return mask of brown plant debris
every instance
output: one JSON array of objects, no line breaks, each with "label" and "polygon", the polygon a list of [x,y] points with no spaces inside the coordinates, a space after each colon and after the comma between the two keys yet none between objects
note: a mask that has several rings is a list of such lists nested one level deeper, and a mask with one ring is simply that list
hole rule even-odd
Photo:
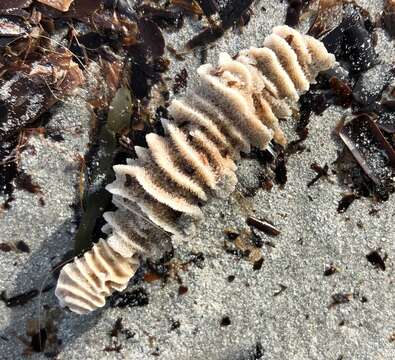
[{"label": "brown plant debris", "polygon": [[352,298],[353,298],[353,294],[351,293],[336,293],[331,296],[332,300],[332,301],[328,306],[329,310],[330,309],[340,304],[342,304],[349,303]]},{"label": "brown plant debris", "polygon": [[256,219],[258,218],[253,217],[249,216],[246,221],[248,225],[257,229],[269,235],[273,236],[277,236],[281,233],[279,229],[278,229],[271,223],[266,220]]},{"label": "brown plant debris", "polygon": [[307,184],[307,187],[310,187],[323,177],[327,178],[329,176],[328,172],[329,170],[329,166],[326,164],[322,167],[316,163],[312,163],[310,167],[313,170],[316,172],[316,176]]},{"label": "brown plant debris", "polygon": [[380,250],[376,250],[369,252],[366,256],[366,258],[370,264],[371,263],[374,267],[381,269],[383,271],[387,270],[386,269],[386,265],[385,262],[387,259],[387,254],[381,255],[379,251]]}]

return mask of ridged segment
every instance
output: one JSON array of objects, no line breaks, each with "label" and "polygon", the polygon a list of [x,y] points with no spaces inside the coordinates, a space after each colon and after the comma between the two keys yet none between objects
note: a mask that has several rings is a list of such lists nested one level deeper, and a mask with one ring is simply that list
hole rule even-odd
[{"label": "ridged segment", "polygon": [[127,258],[123,257],[112,249],[102,238],[90,251],[86,252],[82,258],[76,259],[71,263],[67,264],[63,267],[59,277],[55,293],[59,300],[61,305],[66,306],[72,311],[82,315],[100,307],[104,306],[106,297],[110,295],[114,290],[120,291],[126,288],[128,282],[138,268],[139,264],[138,260],[133,255]]},{"label": "ridged segment", "polygon": [[137,159],[128,159],[126,164],[114,166],[116,180],[105,188],[113,195],[113,202],[119,210],[103,214],[107,223],[103,230],[107,235],[107,241],[100,240],[92,249],[63,268],[55,292],[61,304],[78,313],[86,313],[104,305],[106,297],[115,290],[122,291],[137,269],[136,254],[144,254],[151,247],[151,241],[160,241],[164,232],[186,237],[192,233],[196,222],[202,218],[201,204],[211,196],[224,197],[233,191],[237,181],[235,160],[240,159],[240,152],[248,153],[253,145],[264,150],[272,139],[283,146],[287,141],[278,120],[289,117],[297,106],[298,97],[308,89],[320,71],[326,70],[335,65],[334,55],[329,54],[322,43],[287,26],[277,26],[265,40],[262,48],[253,47],[242,51],[234,58],[225,53],[220,54],[217,67],[206,63],[199,68],[200,85],[193,90],[189,90],[184,98],[173,100],[168,108],[169,119],[161,119],[166,136],[161,136],[151,133],[146,136],[148,148],[136,146]]}]

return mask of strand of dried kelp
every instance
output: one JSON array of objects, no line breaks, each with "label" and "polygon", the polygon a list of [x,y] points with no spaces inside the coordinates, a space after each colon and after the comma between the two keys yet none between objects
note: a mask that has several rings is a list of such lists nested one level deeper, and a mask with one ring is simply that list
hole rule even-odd
[{"label": "strand of dried kelp", "polygon": [[201,205],[211,196],[225,197],[234,190],[237,179],[235,173],[236,167],[233,160],[239,158],[241,152],[249,153],[251,145],[264,150],[272,139],[281,144],[287,143],[279,124],[278,118],[289,117],[301,93],[307,91],[319,72],[333,66],[335,62],[334,56],[328,53],[322,43],[311,37],[305,36],[286,26],[274,27],[273,33],[265,39],[264,47],[241,51],[235,60],[223,52],[220,56],[218,66],[207,64],[199,68],[200,85],[181,99],[173,100],[169,108],[170,120],[162,120],[165,136],[150,133],[146,137],[148,148],[136,147],[137,159],[129,160],[126,165],[115,165],[116,180],[106,188],[113,194],[113,201],[119,210],[103,214],[107,222],[104,231],[108,233],[107,241],[102,240],[83,256],[63,268],[59,277],[56,294],[62,304],[77,313],[85,313],[104,305],[105,299],[112,291],[124,289],[138,267],[137,255],[145,252],[150,243],[161,240],[157,227],[175,235],[187,236],[192,233],[196,221],[202,218]]}]

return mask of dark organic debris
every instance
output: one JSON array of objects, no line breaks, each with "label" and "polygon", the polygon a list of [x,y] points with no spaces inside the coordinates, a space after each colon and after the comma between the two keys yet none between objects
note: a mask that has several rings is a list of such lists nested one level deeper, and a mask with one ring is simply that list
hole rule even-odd
[{"label": "dark organic debris", "polygon": [[115,322],[110,332],[110,336],[113,338],[119,337],[121,334],[125,336],[126,339],[129,339],[134,337],[135,335],[135,333],[131,332],[129,329],[125,328],[122,322],[123,320],[120,316]]},{"label": "dark organic debris", "polygon": [[336,305],[348,303],[353,298],[353,294],[351,293],[336,293],[331,296],[332,300],[332,301],[328,306],[329,309],[335,307]]},{"label": "dark organic debris", "polygon": [[145,282],[152,282],[157,281],[163,278],[158,274],[154,272],[147,272],[149,273],[145,273],[143,278]]},{"label": "dark organic debris", "polygon": [[324,167],[322,167],[316,163],[314,163],[310,165],[311,169],[315,171],[317,175],[307,184],[307,187],[310,187],[315,183],[321,178],[323,177],[327,178],[329,174],[328,173],[329,168],[327,164],[324,165]]},{"label": "dark organic debris", "polygon": [[371,117],[365,114],[361,114],[345,124],[339,134],[341,138],[363,170],[376,185],[384,185],[389,182],[392,176],[395,165],[395,152]]},{"label": "dark organic debris", "polygon": [[285,24],[290,26],[293,27],[297,26],[299,24],[300,18],[303,8],[308,2],[308,0],[288,0],[288,4],[285,22]]},{"label": "dark organic debris", "polygon": [[283,151],[281,151],[275,160],[275,176],[274,180],[278,185],[283,186],[286,184],[287,180],[287,173],[286,164],[287,160],[286,156]]},{"label": "dark organic debris", "polygon": [[108,352],[114,352],[119,353],[122,349],[122,344],[116,343],[115,344],[109,345],[104,348],[103,351]]},{"label": "dark organic debris", "polygon": [[255,346],[255,350],[251,358],[251,360],[258,360],[263,358],[265,350],[264,349],[261,343],[262,342],[257,342]]},{"label": "dark organic debris", "polygon": [[337,271],[338,273],[338,269],[332,264],[330,264],[324,271],[324,276],[330,276],[336,273]]},{"label": "dark organic debris", "polygon": [[183,285],[181,285],[180,287],[179,285],[178,294],[179,295],[181,296],[187,293],[188,291],[188,287]]},{"label": "dark organic debris", "polygon": [[11,244],[7,243],[0,243],[0,251],[7,252],[9,252],[13,250],[13,248]]},{"label": "dark organic debris", "polygon": [[249,226],[254,227],[259,230],[269,235],[273,236],[277,236],[281,233],[279,229],[278,229],[271,223],[265,220],[258,219],[254,217],[248,217],[246,221]]},{"label": "dark organic debris", "polygon": [[180,328],[181,324],[179,320],[175,320],[177,321],[173,321],[170,327],[170,331],[173,331],[179,328]]},{"label": "dark organic debris", "polygon": [[[217,40],[230,28],[238,24],[242,26],[248,23],[249,19],[249,9],[253,1],[254,0],[229,0],[225,6],[219,9],[219,13],[220,23],[212,22],[212,25],[206,28],[187,42],[185,48],[191,50],[195,48],[205,46]],[[210,4],[207,8],[210,7],[209,13],[216,10],[216,6],[213,0],[214,5]]]},{"label": "dark organic debris", "polygon": [[294,154],[303,152],[306,148],[304,144],[304,142],[307,138],[308,134],[308,128],[306,127],[301,127],[303,128],[298,128],[297,130],[299,137],[298,139],[290,141],[287,146],[285,150],[286,155],[289,156]]},{"label": "dark organic debris", "polygon": [[180,91],[180,90],[184,89],[187,85],[188,74],[186,68],[182,69],[180,73],[175,75],[175,82],[173,86],[173,90],[174,94],[178,94]]},{"label": "dark organic debris", "polygon": [[229,316],[225,316],[221,319],[220,326],[222,327],[229,326],[231,324],[231,320],[230,320]]},{"label": "dark organic debris", "polygon": [[251,241],[252,245],[258,248],[259,248],[263,247],[264,243],[264,242],[260,234],[259,235],[259,231],[254,228],[253,227],[251,237]]},{"label": "dark organic debris", "polygon": [[335,101],[335,104],[339,105],[345,108],[350,107],[352,103],[353,90],[347,81],[344,81],[335,76],[334,76],[329,79],[329,85],[330,87],[333,91],[337,98]]},{"label": "dark organic debris", "polygon": [[30,247],[23,241],[19,241],[17,242],[6,242],[0,243],[0,251],[7,252],[13,251],[25,253],[29,253],[30,251]]},{"label": "dark organic debris", "polygon": [[236,240],[240,234],[240,233],[231,229],[225,229],[224,232],[229,240],[232,241]]},{"label": "dark organic debris", "polygon": [[154,7],[148,4],[144,4],[139,6],[136,10],[154,22],[159,26],[163,28],[171,27],[180,28],[183,23],[183,16],[182,12],[178,9],[174,8],[166,9],[158,7]]},{"label": "dark organic debris", "polygon": [[33,182],[31,175],[26,173],[22,171],[20,171],[15,179],[15,183],[17,187],[17,188],[22,189],[28,192],[33,193],[37,193],[41,192],[41,187],[37,184]]},{"label": "dark organic debris", "polygon": [[119,333],[123,330],[122,318],[120,316],[115,322],[111,330],[110,335],[112,337],[118,337]]},{"label": "dark organic debris", "polygon": [[231,283],[232,282],[235,280],[235,276],[234,275],[230,275],[227,277],[227,281]]},{"label": "dark organic debris", "polygon": [[337,211],[340,213],[344,213],[348,208],[354,201],[354,200],[358,198],[358,195],[354,193],[346,193],[339,202],[338,205]]},{"label": "dark organic debris", "polygon": [[147,292],[143,288],[139,288],[132,291],[127,291],[122,293],[116,292],[110,299],[110,306],[113,307],[125,308],[126,306],[130,307],[141,306],[146,306],[149,302],[149,298]]},{"label": "dark organic debris", "polygon": [[385,260],[386,262],[387,256],[388,255],[381,256],[378,250],[373,250],[375,251],[372,251],[366,255],[366,258],[369,262],[370,263],[377,268],[381,269],[383,271],[387,270],[386,269]]},{"label": "dark organic debris", "polygon": [[59,309],[50,309],[44,305],[44,310],[39,319],[30,319],[27,321],[26,334],[29,338],[28,340],[23,336],[18,336],[18,339],[26,346],[21,356],[30,356],[34,353],[39,352],[45,352],[45,356],[49,358],[56,358],[60,351],[60,347],[62,343],[62,340],[58,338],[58,329],[56,325],[57,320],[59,319],[60,313]]},{"label": "dark organic debris", "polygon": [[218,1],[216,0],[196,0],[203,12],[205,16],[209,17],[217,13],[219,13],[220,10],[220,6]]},{"label": "dark organic debris", "polygon": [[182,9],[185,14],[192,14],[200,16],[203,15],[203,11],[198,1],[190,0],[171,0],[171,4],[176,7]]},{"label": "dark organic debris", "polygon": [[22,241],[18,241],[15,245],[18,250],[25,253],[29,253],[30,252],[30,248],[25,242],[21,240]]},{"label": "dark organic debris", "polygon": [[253,265],[253,270],[260,270],[262,267],[264,260],[264,259],[262,256],[261,258],[255,261]]},{"label": "dark organic debris", "polygon": [[281,289],[277,291],[272,295],[275,297],[276,297],[283,293],[288,287],[282,284],[279,284],[280,288]]},{"label": "dark organic debris", "polygon": [[203,253],[201,252],[196,252],[198,253],[193,253],[189,254],[191,255],[190,259],[182,265],[186,266],[185,265],[193,264],[197,266],[199,268],[204,268],[204,262],[205,258]]},{"label": "dark organic debris", "polygon": [[4,291],[1,294],[0,299],[4,302],[7,307],[13,307],[20,306],[24,305],[34,298],[40,293],[37,289],[33,289],[23,293],[19,294],[9,298]]},{"label": "dark organic debris", "polygon": [[186,48],[191,50],[198,47],[202,47],[215,41],[221,37],[224,33],[224,31],[221,27],[217,26],[213,26],[215,27],[209,27],[203,30],[202,32],[195,36],[186,43]]}]

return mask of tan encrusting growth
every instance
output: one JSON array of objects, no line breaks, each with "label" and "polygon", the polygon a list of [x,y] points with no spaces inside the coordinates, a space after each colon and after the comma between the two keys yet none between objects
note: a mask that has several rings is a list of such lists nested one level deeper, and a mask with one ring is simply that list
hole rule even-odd
[{"label": "tan encrusting growth", "polygon": [[226,197],[233,191],[237,181],[235,160],[240,157],[240,152],[249,152],[252,145],[264,150],[272,139],[283,146],[287,141],[277,119],[290,116],[300,95],[307,90],[319,72],[331,68],[335,63],[334,55],[328,53],[321,42],[309,36],[303,35],[285,25],[273,28],[273,33],[265,39],[263,48],[251,48],[240,52],[235,59],[222,52],[217,66],[206,64],[197,69],[201,84],[183,99],[174,99],[169,107],[170,119],[161,119],[166,137],[151,133],[146,136],[148,148],[136,147],[137,159],[128,160],[127,164],[114,166],[117,179],[106,187],[113,195],[113,201],[119,210],[103,214],[107,223],[104,230],[109,235],[106,241],[102,240],[83,256],[63,268],[55,292],[61,303],[77,313],[86,313],[104,305],[106,297],[116,290],[123,290],[138,267],[137,255],[144,255],[151,240],[160,241],[159,228],[174,235],[185,237],[193,233],[195,223],[202,218],[201,204],[211,196]]}]

